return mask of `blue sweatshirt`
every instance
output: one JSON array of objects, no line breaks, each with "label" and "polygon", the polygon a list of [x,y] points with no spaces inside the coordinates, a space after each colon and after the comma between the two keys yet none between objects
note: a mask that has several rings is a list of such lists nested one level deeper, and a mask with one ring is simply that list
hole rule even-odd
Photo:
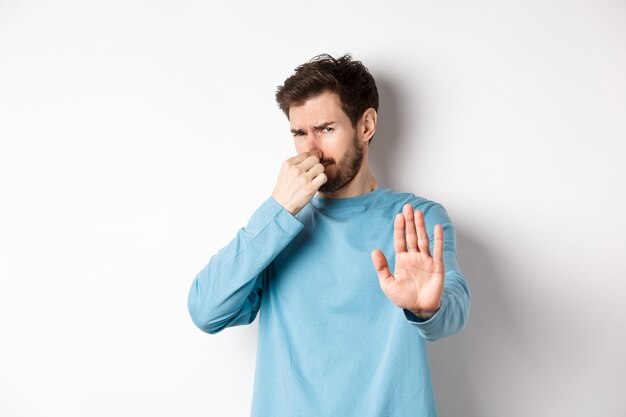
[{"label": "blue sweatshirt", "polygon": [[[189,293],[188,308],[194,323],[205,332],[216,333],[227,327],[251,323],[260,311],[257,358],[251,416],[256,417],[422,417],[437,415],[425,343],[461,331],[466,323],[470,306],[469,288],[457,264],[455,230],[445,210],[440,204],[406,193],[397,193],[388,188],[379,188],[364,195],[342,199],[326,199],[317,195],[294,217],[270,196],[255,212],[246,227],[240,229],[233,240],[216,254],[196,276]],[[395,306],[382,292],[370,255],[373,249],[382,249],[389,261],[390,271],[394,272],[393,219],[407,202],[423,212],[432,250],[434,224],[442,224],[444,231],[445,288],[440,310],[428,320],[422,320],[407,310]]]}]

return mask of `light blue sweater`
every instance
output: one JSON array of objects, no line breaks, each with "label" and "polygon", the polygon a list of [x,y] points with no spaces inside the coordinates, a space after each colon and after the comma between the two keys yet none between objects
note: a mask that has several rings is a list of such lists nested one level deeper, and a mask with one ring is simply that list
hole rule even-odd
[{"label": "light blue sweater", "polygon": [[[188,296],[188,308],[194,323],[205,332],[216,333],[227,327],[252,323],[260,309],[258,344],[252,411],[252,417],[423,417],[437,415],[428,363],[425,341],[438,339],[462,330],[466,323],[470,306],[469,288],[457,264],[455,230],[442,205],[407,193],[397,193],[387,188],[379,188],[364,195],[343,199],[326,199],[316,195],[307,206],[294,217],[271,197],[262,204],[230,243],[218,252],[196,276]],[[445,288],[441,308],[433,317],[425,321],[394,305],[382,292],[370,255],[373,249],[382,249],[389,261],[390,271],[394,270],[393,224],[395,216],[406,202],[423,211],[432,247],[434,224],[441,224],[444,229]]]}]

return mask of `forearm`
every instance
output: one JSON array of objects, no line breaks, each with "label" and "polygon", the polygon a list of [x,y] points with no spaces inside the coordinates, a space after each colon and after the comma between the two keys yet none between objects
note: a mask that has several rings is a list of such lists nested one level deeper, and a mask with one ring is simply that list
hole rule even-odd
[{"label": "forearm", "polygon": [[217,332],[228,326],[251,323],[259,309],[263,274],[266,268],[304,226],[270,196],[253,214],[247,226],[239,230],[232,241],[211,258],[208,264],[196,275],[188,295],[188,309],[194,323],[202,330],[211,333]]}]

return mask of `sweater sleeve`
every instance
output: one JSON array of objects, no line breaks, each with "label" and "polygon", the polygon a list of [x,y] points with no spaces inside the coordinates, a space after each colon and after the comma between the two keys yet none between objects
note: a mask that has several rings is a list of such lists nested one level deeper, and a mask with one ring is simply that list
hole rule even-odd
[{"label": "sweater sleeve", "polygon": [[270,196],[252,215],[246,227],[239,230],[233,240],[210,259],[209,263],[196,275],[188,295],[188,310],[195,325],[207,333],[216,333],[227,327],[252,323],[259,311],[264,278],[270,269],[268,267],[274,259],[293,239],[304,226],[274,199]]},{"label": "sweater sleeve", "polygon": [[430,202],[427,206],[415,208],[423,210],[426,228],[429,234],[430,248],[432,254],[434,239],[434,226],[438,224],[442,225],[444,232],[444,250],[445,280],[441,306],[433,316],[426,320],[421,319],[408,310],[403,308],[404,314],[411,324],[415,325],[422,336],[427,340],[432,341],[460,332],[465,326],[467,322],[470,308],[470,291],[466,280],[460,270],[457,260],[457,253],[455,229],[444,207],[439,204]]}]

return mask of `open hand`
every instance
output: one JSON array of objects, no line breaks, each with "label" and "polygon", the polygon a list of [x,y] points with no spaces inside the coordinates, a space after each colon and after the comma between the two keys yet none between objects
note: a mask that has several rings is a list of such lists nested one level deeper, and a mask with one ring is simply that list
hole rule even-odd
[{"label": "open hand", "polygon": [[397,306],[408,310],[417,316],[426,319],[430,317],[440,308],[444,285],[445,267],[443,260],[443,229],[441,225],[437,224],[434,229],[434,244],[432,257],[429,248],[429,239],[426,231],[423,214],[420,210],[414,212],[413,205],[407,204],[403,208],[402,212],[396,215],[394,222],[395,272],[391,274],[387,260],[383,252],[378,249],[374,250],[371,255],[373,264],[377,272],[381,288],[387,297]]}]

